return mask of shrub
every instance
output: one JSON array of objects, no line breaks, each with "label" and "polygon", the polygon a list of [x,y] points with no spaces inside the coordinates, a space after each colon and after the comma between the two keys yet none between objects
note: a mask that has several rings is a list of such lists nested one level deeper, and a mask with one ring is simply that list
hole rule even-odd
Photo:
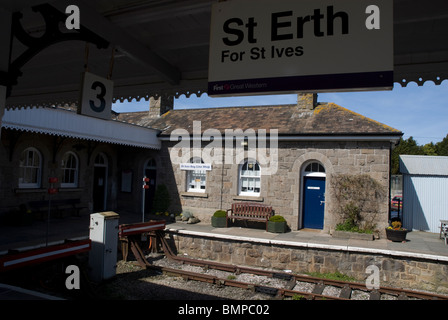
[{"label": "shrub", "polygon": [[277,215],[273,215],[275,216],[270,217],[269,221],[274,222],[286,222],[285,218],[283,216]]},{"label": "shrub", "polygon": [[339,231],[345,231],[363,233],[372,233],[373,231],[374,230],[368,229],[363,229],[359,227],[360,222],[362,219],[360,215],[360,211],[359,207],[354,204],[353,202],[349,202],[345,207],[343,211],[346,217],[345,221],[343,223],[337,224],[335,229]]},{"label": "shrub", "polygon": [[218,210],[212,215],[215,217],[226,217],[226,211],[222,210]]},{"label": "shrub", "polygon": [[331,192],[336,204],[335,210],[339,215],[340,219],[335,230],[371,233],[376,227],[377,217],[380,211],[380,207],[384,204],[387,199],[387,189],[376,180],[366,174],[355,175],[347,174],[340,174],[332,176],[331,185]]}]

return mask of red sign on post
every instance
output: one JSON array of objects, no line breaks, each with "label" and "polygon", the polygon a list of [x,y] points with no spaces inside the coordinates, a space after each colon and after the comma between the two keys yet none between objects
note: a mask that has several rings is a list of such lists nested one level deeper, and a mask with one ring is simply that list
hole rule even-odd
[{"label": "red sign on post", "polygon": [[143,189],[149,189],[149,185],[147,183],[151,182],[150,181],[150,179],[146,177],[144,177],[143,180]]}]

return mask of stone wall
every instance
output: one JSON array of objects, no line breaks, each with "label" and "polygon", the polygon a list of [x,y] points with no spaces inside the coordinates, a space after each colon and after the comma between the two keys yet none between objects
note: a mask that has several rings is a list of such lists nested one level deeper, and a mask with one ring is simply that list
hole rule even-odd
[{"label": "stone wall", "polygon": [[[161,162],[165,172],[171,170],[170,176],[166,176],[165,180],[173,194],[172,199],[179,199],[179,203],[173,203],[172,211],[190,210],[204,222],[208,223],[216,210],[229,208],[234,201],[255,201],[273,206],[276,214],[283,215],[286,219],[290,228],[296,230],[301,228],[302,215],[303,171],[307,164],[315,160],[324,166],[326,173],[326,197],[324,225],[324,232],[330,232],[337,223],[341,222],[332,198],[330,184],[332,177],[336,174],[368,174],[382,185],[388,194],[389,186],[389,162],[390,144],[386,142],[302,141],[293,141],[289,142],[279,141],[277,151],[267,150],[267,154],[274,152],[278,152],[278,165],[275,174],[263,175],[262,165],[261,192],[259,197],[238,196],[239,164],[236,160],[232,163],[212,163],[212,170],[207,172],[205,193],[187,193],[186,171],[180,170],[179,165],[173,163],[170,155],[176,143],[164,141],[160,152]],[[388,223],[388,203],[387,199],[378,204],[378,219],[377,224],[378,230],[383,230]]]},{"label": "stone wall", "polygon": [[295,273],[318,272],[322,273],[338,271],[355,278],[363,283],[371,273],[366,273],[366,268],[371,265],[377,266],[380,271],[380,285],[432,291],[442,294],[448,294],[448,262],[444,262],[424,259],[391,256],[382,254],[374,254],[336,250],[297,247],[292,245],[278,245],[244,241],[221,239],[217,239],[187,235],[172,234],[173,242],[177,249],[179,255],[187,255],[192,258],[210,260],[223,263],[255,267],[270,268],[281,270],[290,270]]}]

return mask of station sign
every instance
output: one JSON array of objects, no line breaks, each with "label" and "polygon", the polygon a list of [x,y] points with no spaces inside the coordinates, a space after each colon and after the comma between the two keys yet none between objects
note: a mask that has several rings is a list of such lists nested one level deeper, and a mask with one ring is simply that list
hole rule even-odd
[{"label": "station sign", "polygon": [[88,72],[84,72],[82,78],[82,83],[80,103],[78,109],[79,114],[90,116],[107,120],[111,118],[112,101],[113,91],[113,81],[104,78]]},{"label": "station sign", "polygon": [[213,4],[212,11],[209,62],[208,96],[220,96],[304,92],[319,92],[393,89],[393,1],[387,0],[252,0],[232,0]]},{"label": "station sign", "polygon": [[200,170],[210,171],[212,169],[212,165],[209,163],[181,163],[180,165],[180,169],[189,171]]}]

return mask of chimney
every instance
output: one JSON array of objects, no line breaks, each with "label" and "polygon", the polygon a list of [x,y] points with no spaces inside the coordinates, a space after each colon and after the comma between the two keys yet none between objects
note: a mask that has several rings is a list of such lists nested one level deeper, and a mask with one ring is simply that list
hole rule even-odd
[{"label": "chimney", "polygon": [[156,118],[171,110],[173,110],[174,102],[174,97],[172,96],[162,96],[157,99],[153,98],[155,97],[150,97],[150,101],[149,112],[148,114],[150,118]]},{"label": "chimney", "polygon": [[307,93],[305,94],[298,94],[297,101],[297,107],[300,109],[309,110],[313,110],[317,105],[317,96],[319,96],[315,93]]}]

